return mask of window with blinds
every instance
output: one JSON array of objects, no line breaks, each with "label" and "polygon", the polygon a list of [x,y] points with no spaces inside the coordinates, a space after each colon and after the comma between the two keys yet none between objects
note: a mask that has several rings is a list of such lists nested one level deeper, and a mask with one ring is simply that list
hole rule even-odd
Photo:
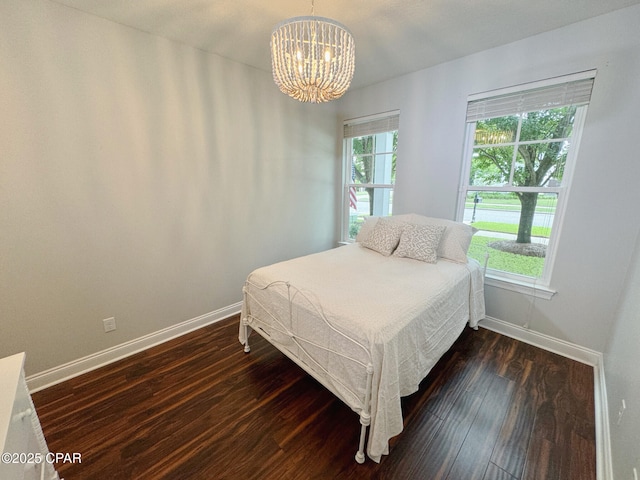
[{"label": "window with blinds", "polygon": [[399,112],[390,112],[384,114],[345,121],[343,130],[344,146],[344,180],[342,241],[354,241],[367,216],[386,216],[392,214],[396,171]]},{"label": "window with blinds", "polygon": [[596,72],[590,71],[469,96],[466,116],[467,130],[458,211],[459,220],[469,223],[478,229],[468,254],[483,263],[488,253],[488,273],[500,279],[529,283],[548,287],[562,218],[572,171],[575,164],[586,110],[590,100]]}]

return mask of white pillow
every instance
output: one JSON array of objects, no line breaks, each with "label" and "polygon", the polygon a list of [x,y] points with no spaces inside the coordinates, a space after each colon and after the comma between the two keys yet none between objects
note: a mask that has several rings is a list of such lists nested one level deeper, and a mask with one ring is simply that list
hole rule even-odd
[{"label": "white pillow", "polygon": [[424,216],[416,214],[411,214],[410,222],[421,225],[428,225],[445,226],[446,230],[443,233],[438,249],[438,257],[453,261],[459,263],[468,263],[467,254],[471,241],[472,237],[478,230],[475,228],[463,223],[445,219]]},{"label": "white pillow", "polygon": [[377,222],[380,217],[369,216],[365,218],[364,222],[361,227],[356,236],[355,241],[361,243],[367,240]]},{"label": "white pillow", "polygon": [[391,255],[398,245],[403,228],[403,224],[385,217],[383,217],[378,219],[367,238],[362,243],[363,246],[378,252],[386,256]]},{"label": "white pillow", "polygon": [[393,254],[394,256],[410,258],[429,263],[436,263],[438,258],[437,251],[442,237],[447,227],[436,225],[428,225],[406,224],[404,225],[398,246]]}]

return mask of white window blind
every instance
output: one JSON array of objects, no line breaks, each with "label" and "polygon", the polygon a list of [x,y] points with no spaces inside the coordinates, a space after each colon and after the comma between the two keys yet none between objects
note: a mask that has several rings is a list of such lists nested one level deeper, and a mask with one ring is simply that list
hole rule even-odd
[{"label": "white window blind", "polygon": [[[506,91],[488,92],[484,98],[470,100],[468,104],[466,121],[470,123],[485,119],[572,105],[578,106],[589,104],[595,75],[595,70],[590,77],[528,89],[526,84],[519,87],[524,90],[505,92]],[[561,77],[555,80],[561,81]]]},{"label": "white window blind", "polygon": [[375,118],[368,121],[353,123],[345,122],[343,134],[344,138],[353,138],[391,131],[398,130],[399,126],[399,114],[393,114],[391,115],[379,118]]}]

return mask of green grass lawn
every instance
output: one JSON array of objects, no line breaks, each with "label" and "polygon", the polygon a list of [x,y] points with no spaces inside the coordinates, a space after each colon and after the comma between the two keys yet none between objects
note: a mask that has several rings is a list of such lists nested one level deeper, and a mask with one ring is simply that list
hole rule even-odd
[{"label": "green grass lawn", "polygon": [[481,265],[484,265],[485,255],[488,251],[489,255],[488,268],[519,274],[536,278],[541,277],[544,264],[544,258],[526,256],[505,252],[488,247],[487,244],[493,241],[503,240],[501,239],[484,236],[474,235],[467,255],[479,261]]},{"label": "green grass lawn", "polygon": [[[481,230],[493,232],[499,232],[504,233],[517,234],[518,225],[514,224],[490,222],[484,222],[480,221],[472,223],[472,226]],[[541,237],[549,238],[551,230],[551,227],[532,226],[532,236]]]}]

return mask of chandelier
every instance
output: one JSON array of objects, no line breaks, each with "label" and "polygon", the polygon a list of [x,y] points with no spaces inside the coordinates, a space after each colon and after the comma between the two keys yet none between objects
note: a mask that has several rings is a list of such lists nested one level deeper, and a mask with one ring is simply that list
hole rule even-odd
[{"label": "chandelier", "polygon": [[313,16],[313,0],[311,16],[296,17],[281,22],[274,28],[271,38],[271,52],[273,76],[276,84],[282,92],[302,102],[321,103],[341,97],[350,86],[355,67],[355,45],[352,35],[345,26],[331,19]]}]

